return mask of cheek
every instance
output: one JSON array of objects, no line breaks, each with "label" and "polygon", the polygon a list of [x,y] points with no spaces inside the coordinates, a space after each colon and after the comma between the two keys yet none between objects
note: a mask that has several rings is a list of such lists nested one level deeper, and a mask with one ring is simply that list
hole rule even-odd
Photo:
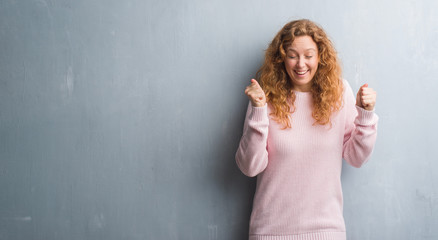
[{"label": "cheek", "polygon": [[312,65],[312,69],[313,67],[316,71],[317,67],[318,69],[319,61],[315,61],[311,63]]},{"label": "cheek", "polygon": [[294,65],[295,65],[293,61],[289,60],[286,60],[284,63],[287,69],[292,69]]}]

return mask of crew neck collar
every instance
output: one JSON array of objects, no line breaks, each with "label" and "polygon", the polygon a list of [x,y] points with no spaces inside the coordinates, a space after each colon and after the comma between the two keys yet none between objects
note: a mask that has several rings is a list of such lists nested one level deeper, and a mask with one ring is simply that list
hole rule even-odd
[{"label": "crew neck collar", "polygon": [[312,93],[310,91],[306,92],[299,91],[293,90],[292,91],[297,95],[309,95]]}]

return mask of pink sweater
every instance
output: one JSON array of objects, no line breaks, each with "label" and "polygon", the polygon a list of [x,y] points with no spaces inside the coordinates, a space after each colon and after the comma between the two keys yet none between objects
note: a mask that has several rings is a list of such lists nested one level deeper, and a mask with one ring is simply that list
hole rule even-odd
[{"label": "pink sweater", "polygon": [[253,107],[249,104],[244,126],[243,134],[236,155],[237,165],[244,174],[251,177],[257,176],[257,185],[250,222],[250,240],[290,240],[315,239],[345,240],[346,236],[343,215],[343,201],[341,183],[342,158],[355,167],[359,167],[369,159],[375,142],[378,117],[373,111],[367,111],[355,105],[355,97],[348,83],[344,80],[344,107],[331,116],[332,126],[313,125],[314,121],[312,117],[312,98],[310,93],[297,92],[295,101],[296,111],[292,114],[291,129],[281,130],[282,126],[269,117],[271,110],[267,104],[263,107]]}]

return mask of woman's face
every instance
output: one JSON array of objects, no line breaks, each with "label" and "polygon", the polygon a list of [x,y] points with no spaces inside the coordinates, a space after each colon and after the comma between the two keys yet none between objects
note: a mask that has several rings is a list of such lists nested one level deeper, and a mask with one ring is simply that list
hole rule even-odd
[{"label": "woman's face", "polygon": [[318,67],[319,59],[318,49],[316,44],[310,36],[301,36],[295,38],[291,45],[286,49],[286,58],[284,62],[286,70],[291,80],[293,85],[293,89],[297,91],[306,92],[310,91],[313,78],[316,72]]}]

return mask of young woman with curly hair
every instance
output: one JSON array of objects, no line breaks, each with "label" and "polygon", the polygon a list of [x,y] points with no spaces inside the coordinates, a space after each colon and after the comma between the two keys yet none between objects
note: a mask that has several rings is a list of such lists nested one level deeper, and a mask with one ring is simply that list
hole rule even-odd
[{"label": "young woman with curly hair", "polygon": [[342,158],[355,167],[359,167],[369,159],[376,139],[378,116],[373,112],[377,93],[365,83],[360,89],[355,98],[350,86],[341,76],[341,68],[333,45],[322,28],[313,22],[305,19],[290,22],[284,26],[271,42],[266,52],[264,63],[257,73],[260,84],[253,78],[245,91],[250,101],[246,115],[243,133],[236,155],[237,165],[244,174],[251,177],[257,176],[257,185],[250,222],[250,240],[298,240],[317,239],[346,240],[341,182]]}]

